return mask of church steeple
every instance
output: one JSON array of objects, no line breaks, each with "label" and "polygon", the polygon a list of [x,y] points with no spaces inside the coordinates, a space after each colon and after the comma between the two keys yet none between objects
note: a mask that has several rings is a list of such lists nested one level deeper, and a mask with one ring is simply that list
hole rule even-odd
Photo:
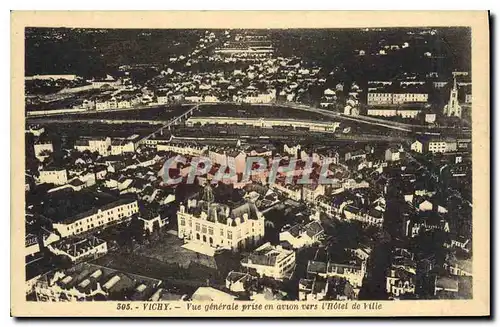
[{"label": "church steeple", "polygon": [[456,78],[454,75],[453,87],[450,92],[450,96],[448,102],[443,109],[443,114],[446,116],[454,116],[461,117],[461,106],[459,105],[458,98],[458,91]]}]

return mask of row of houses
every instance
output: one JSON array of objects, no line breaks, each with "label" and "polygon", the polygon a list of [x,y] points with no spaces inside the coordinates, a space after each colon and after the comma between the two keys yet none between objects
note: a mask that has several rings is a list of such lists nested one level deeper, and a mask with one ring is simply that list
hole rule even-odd
[{"label": "row of houses", "polygon": [[411,103],[428,103],[428,93],[412,92],[405,92],[405,91],[390,93],[391,92],[369,91],[367,95],[367,103],[369,106],[374,105],[393,105]]},{"label": "row of houses", "polygon": [[74,149],[81,152],[87,151],[94,152],[98,152],[101,156],[116,155],[120,155],[126,153],[131,153],[135,152],[138,147],[140,138],[138,134],[134,134],[129,137],[123,138],[97,137],[84,137],[77,140],[74,146]]},{"label": "row of houses", "polygon": [[469,149],[470,144],[470,140],[464,140],[452,138],[421,138],[414,141],[410,146],[411,150],[420,153],[444,153],[461,151]]}]

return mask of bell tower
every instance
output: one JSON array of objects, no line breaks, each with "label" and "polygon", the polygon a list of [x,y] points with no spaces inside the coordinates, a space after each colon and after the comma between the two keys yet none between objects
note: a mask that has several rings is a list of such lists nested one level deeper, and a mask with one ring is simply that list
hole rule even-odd
[{"label": "bell tower", "polygon": [[214,196],[212,188],[209,181],[207,181],[202,193],[202,200],[206,202],[207,204],[207,208],[209,208],[211,203],[215,202],[214,201]]},{"label": "bell tower", "polygon": [[462,113],[461,112],[461,108],[458,102],[458,91],[456,79],[454,76],[454,80],[453,87],[450,92],[450,97],[448,102],[449,103],[444,106],[443,113],[446,116],[455,116],[460,118]]},{"label": "bell tower", "polygon": [[209,203],[211,203],[214,201],[214,197],[212,188],[209,182],[207,182],[203,190],[202,199],[203,200]]}]

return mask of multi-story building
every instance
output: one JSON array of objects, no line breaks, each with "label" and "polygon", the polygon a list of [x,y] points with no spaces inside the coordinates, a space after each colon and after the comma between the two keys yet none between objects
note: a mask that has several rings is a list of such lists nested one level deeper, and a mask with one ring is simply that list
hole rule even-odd
[{"label": "multi-story building", "polygon": [[221,166],[227,166],[227,157],[225,149],[214,149],[209,151],[209,158],[212,164],[212,165],[217,164]]},{"label": "multi-story building", "polygon": [[402,295],[407,294],[415,294],[415,274],[406,270],[402,268],[396,267],[391,267],[389,274],[386,278],[386,290],[389,295],[394,298],[398,298]]},{"label": "multi-story building", "polygon": [[294,146],[288,146],[286,143],[284,146],[284,152],[293,157],[297,157],[299,153],[301,150],[301,146],[302,145],[298,144]]},{"label": "multi-story building", "polygon": [[424,119],[426,123],[431,124],[435,123],[436,119],[436,114],[434,113],[426,113]]},{"label": "multi-story building", "polygon": [[363,279],[365,275],[366,271],[366,262],[361,260],[361,264],[356,263],[350,264],[341,264],[330,262],[328,263],[310,260],[307,267],[307,272],[308,276],[312,276],[317,275],[324,278],[335,277],[344,278],[354,287],[359,289],[362,285]]},{"label": "multi-story building", "polygon": [[270,185],[271,188],[277,190],[282,193],[289,198],[295,201],[301,201],[302,199],[302,189],[301,185],[292,184],[288,184],[284,185],[278,182],[279,183],[274,183]]},{"label": "multi-story building", "polygon": [[315,204],[318,196],[326,194],[325,193],[325,189],[324,185],[320,184],[305,184],[302,189],[303,193],[302,195],[302,199],[306,202]]},{"label": "multi-story building", "polygon": [[368,261],[369,258],[372,252],[372,250],[371,248],[364,246],[360,246],[362,247],[355,248],[350,250],[353,255],[362,261]]},{"label": "multi-story building", "polygon": [[369,92],[367,96],[367,105],[391,105],[395,104],[416,103],[426,103],[428,100],[428,93],[406,92],[401,92],[396,93],[388,92]]},{"label": "multi-story building", "polygon": [[93,236],[80,239],[76,238],[65,239],[51,244],[47,247],[50,251],[56,255],[60,255],[64,256],[68,258],[73,262],[78,262],[83,260],[87,258],[94,258],[97,256],[105,254],[108,250],[106,241],[97,238]]},{"label": "multi-story building", "polygon": [[312,245],[318,242],[323,238],[324,234],[324,230],[321,224],[317,221],[313,221],[305,225],[299,224],[295,225],[282,231],[279,236],[279,240],[288,242],[296,249]]},{"label": "multi-story building", "polygon": [[405,224],[405,235],[412,238],[420,234],[422,231],[427,232],[433,230],[439,230],[447,233],[451,230],[449,224],[446,220],[442,219],[437,221],[433,221],[432,219],[424,219],[420,221],[414,221],[408,220]]},{"label": "multi-story building", "polygon": [[67,184],[68,180],[68,176],[67,171],[65,168],[55,168],[45,167],[45,168],[39,171],[39,182],[42,183],[49,183],[57,185],[62,185]]},{"label": "multi-story building", "polygon": [[408,92],[410,93],[406,93],[402,92],[404,93],[394,93],[393,96],[393,104],[413,103],[417,102],[421,102],[426,103],[428,100],[428,94],[426,93],[414,93]]},{"label": "multi-story building", "polygon": [[158,213],[150,211],[143,211],[139,214],[138,219],[143,222],[144,231],[145,230],[149,231],[149,233],[153,233],[153,231],[161,228],[167,224],[168,224],[168,217],[166,217],[162,219]]},{"label": "multi-story building", "polygon": [[347,220],[357,220],[364,223],[378,227],[382,226],[384,218],[383,212],[378,210],[374,208],[371,209],[367,212],[349,204],[344,207],[343,212]]},{"label": "multi-story building", "polygon": [[450,139],[436,139],[434,140],[430,140],[427,145],[428,151],[434,153],[438,153],[453,152],[457,150],[457,144],[456,140]]},{"label": "multi-story building", "polygon": [[169,103],[170,98],[168,94],[169,93],[160,93],[158,94],[157,95],[157,103],[160,104],[165,104]]},{"label": "multi-story building", "polygon": [[433,87],[437,89],[439,89],[444,87],[449,83],[446,81],[437,81],[433,82]]},{"label": "multi-story building", "polygon": [[385,150],[385,161],[392,161],[392,162],[401,160],[401,152],[399,148],[395,147],[391,147]]},{"label": "multi-story building", "polygon": [[180,154],[186,155],[197,156],[201,156],[208,148],[208,146],[202,146],[190,144],[178,143],[167,143],[165,144],[157,144],[157,151],[168,151]]},{"label": "multi-story building", "polygon": [[36,158],[41,161],[44,161],[47,156],[54,152],[52,142],[48,141],[37,141],[34,145],[34,153]]},{"label": "multi-story building", "polygon": [[115,139],[117,140],[112,140],[111,145],[111,155],[120,155],[124,153],[130,153],[135,151],[135,145],[133,141],[124,139]]},{"label": "multi-story building", "polygon": [[41,235],[36,234],[32,233],[28,233],[25,238],[25,256],[33,255],[40,252],[41,246],[46,247],[60,239],[59,236],[52,232],[42,228]]},{"label": "multi-story building", "polygon": [[81,152],[87,151],[93,152],[97,152],[102,155],[105,156],[109,155],[111,147],[111,139],[108,137],[88,137],[76,141],[74,149]]},{"label": "multi-story building", "polygon": [[253,203],[248,202],[243,204],[232,207],[226,204],[214,203],[211,187],[208,183],[203,191],[203,195],[201,200],[194,199],[188,200],[187,205],[181,205],[177,213],[178,229],[178,237],[188,242],[211,246],[213,248],[224,248],[234,250],[241,249],[250,245],[259,243],[264,235],[264,217]]},{"label": "multi-story building", "polygon": [[105,99],[98,101],[96,101],[96,109],[97,111],[104,110],[115,109],[119,108],[118,105],[119,101],[115,98],[113,97],[109,99]]},{"label": "multi-story building", "polygon": [[367,96],[367,104],[370,105],[379,105],[392,104],[393,95],[394,94],[390,93],[369,92]]},{"label": "multi-story building", "polygon": [[317,204],[319,209],[323,212],[329,217],[331,218],[335,216],[338,212],[338,208],[336,208],[333,204],[332,198],[331,198],[324,196],[319,196],[317,199]]},{"label": "multi-story building", "polygon": [[295,252],[291,250],[287,250],[278,245],[279,246],[273,246],[268,242],[259,247],[248,256],[241,261],[242,266],[250,270],[254,270],[261,277],[265,276],[280,280],[289,275],[293,270],[295,266]]},{"label": "multi-story building", "polygon": [[138,213],[138,205],[137,200],[124,198],[100,207],[76,214],[76,215],[70,217],[66,217],[58,221],[53,221],[53,228],[63,237],[78,235],[97,228],[102,228],[114,224],[120,223],[128,219],[134,214]]},{"label": "multi-story building", "polygon": [[456,139],[448,138],[438,138],[440,139],[419,140],[415,140],[411,145],[411,150],[420,153],[425,153],[429,152],[434,153],[442,153],[453,152],[457,151],[457,143],[458,143]]},{"label": "multi-story building", "polygon": [[410,149],[418,153],[423,153],[424,147],[422,142],[418,140],[417,140],[411,144]]},{"label": "multi-story building", "polygon": [[246,153],[243,151],[226,148],[215,148],[210,150],[208,154],[212,164],[217,164],[224,167],[229,167],[233,171],[237,173],[241,173],[245,172],[246,166]]},{"label": "multi-story building", "polygon": [[237,150],[233,150],[226,153],[227,157],[227,167],[229,167],[232,171],[236,171],[236,173],[241,173],[245,172],[246,166],[246,159],[247,157],[245,152]]},{"label": "multi-story building", "polygon": [[401,107],[396,108],[396,107],[391,106],[389,107],[371,107],[367,109],[367,116],[394,117],[398,116],[402,118],[415,118],[418,114],[422,112],[423,108],[417,108],[409,107],[405,108]]}]

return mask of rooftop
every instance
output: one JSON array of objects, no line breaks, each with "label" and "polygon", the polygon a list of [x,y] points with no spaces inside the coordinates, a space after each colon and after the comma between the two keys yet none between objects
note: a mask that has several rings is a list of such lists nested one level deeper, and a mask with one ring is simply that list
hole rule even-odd
[{"label": "rooftop", "polygon": [[316,273],[314,274],[321,273],[326,273],[327,269],[327,265],[325,262],[310,260],[308,263],[307,272],[310,273]]},{"label": "rooftop", "polygon": [[279,246],[273,246],[269,242],[264,244],[258,248],[247,257],[242,260],[242,263],[251,264],[270,266],[274,266],[278,262],[282,260],[290,255],[295,252],[290,250],[286,250]]},{"label": "rooftop", "polygon": [[[156,279],[145,277],[119,271],[105,267],[87,263],[82,263],[65,270],[61,270],[51,273],[47,277],[54,279],[59,286],[66,289],[76,288],[79,292],[88,293],[97,288],[98,283],[107,294],[112,293],[125,291],[131,293],[130,300],[147,300],[162,282]],[[139,296],[142,291],[144,296]]]},{"label": "rooftop", "polygon": [[70,223],[94,214],[101,210],[106,210],[124,204],[132,203],[137,200],[130,198],[123,197],[119,199],[112,195],[104,192],[95,192],[88,190],[84,190],[76,192],[69,188],[65,188],[54,192],[48,193],[44,198],[40,205],[40,214],[54,222]]},{"label": "rooftop", "polygon": [[93,236],[88,238],[74,238],[64,239],[59,241],[52,245],[53,247],[65,252],[69,255],[75,257],[85,253],[94,248],[106,242]]},{"label": "rooftop", "polygon": [[192,199],[188,201],[187,212],[195,216],[199,217],[203,214],[207,215],[207,220],[214,222],[216,221],[220,223],[226,224],[228,218],[233,220],[233,226],[236,222],[234,220],[238,217],[242,223],[245,218],[255,220],[259,218],[258,213],[259,211],[255,204],[250,202],[246,202],[232,206],[226,204],[214,203],[209,203],[203,200]]}]

